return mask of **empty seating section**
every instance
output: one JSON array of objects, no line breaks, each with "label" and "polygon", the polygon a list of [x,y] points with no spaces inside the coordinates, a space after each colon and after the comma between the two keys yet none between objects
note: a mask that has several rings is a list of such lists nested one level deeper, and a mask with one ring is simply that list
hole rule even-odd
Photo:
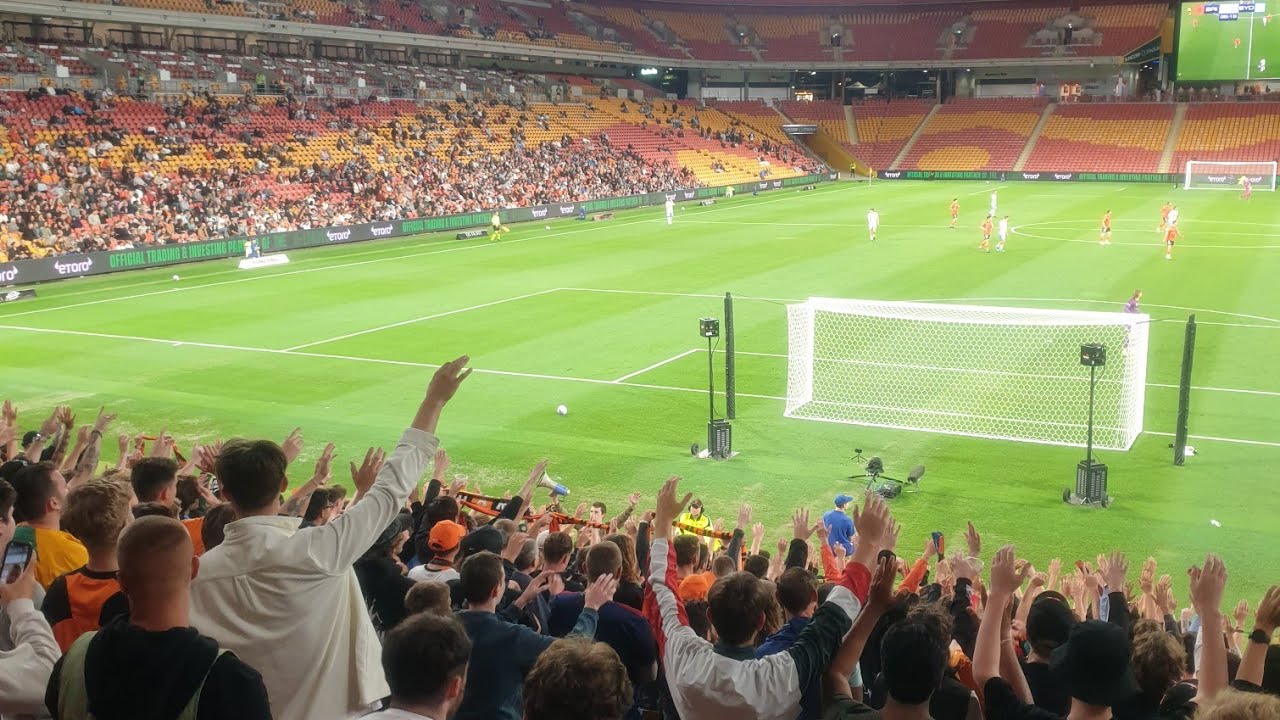
[{"label": "empty seating section", "polygon": [[963,14],[961,10],[899,11],[866,11],[847,13],[840,16],[840,22],[847,30],[842,57],[846,60],[927,60],[940,58],[939,39],[950,25],[960,19]]},{"label": "empty seating section", "polygon": [[973,10],[968,17],[975,25],[972,37],[967,46],[957,47],[953,55],[956,59],[998,57],[1033,57],[1052,53],[1054,49],[1030,45],[1032,35],[1054,19],[1070,13],[1069,7],[1048,7],[1044,8],[998,8]]},{"label": "empty seating section", "polygon": [[1100,54],[1119,54],[1126,53],[1157,37],[1160,32],[1160,26],[1169,12],[1168,4],[1153,4],[1131,5],[1099,5],[1083,6],[1078,9],[1080,14],[1094,19],[1096,28],[1102,33],[1102,45]]},{"label": "empty seating section", "polygon": [[577,8],[605,26],[612,29],[620,40],[631,45],[641,54],[659,56],[677,56],[675,49],[662,41],[649,29],[647,18],[635,9],[621,6],[584,4]]},{"label": "empty seating section", "polygon": [[1110,105],[1058,105],[1048,119],[1024,168],[1029,171],[1110,172],[1157,172],[1165,143],[1172,126],[1174,107],[1168,104],[1121,103]]},{"label": "empty seating section", "polygon": [[724,13],[657,10],[646,10],[645,15],[651,19],[658,22],[678,35],[693,58],[718,60],[752,59],[746,50],[746,46],[731,38]]},{"label": "empty seating section", "polygon": [[962,100],[949,103],[940,108],[928,121],[900,169],[941,170],[986,170],[1011,169],[1025,146],[1041,115],[1045,104],[1044,100],[1007,98],[996,100]]},{"label": "empty seating section", "polygon": [[1189,104],[1176,145],[1170,172],[1181,172],[1188,160],[1233,162],[1256,161],[1271,161],[1280,158],[1280,103],[1240,103],[1236,104]]},{"label": "empty seating section", "polygon": [[831,17],[818,15],[743,14],[737,17],[753,29],[763,43],[762,53],[765,59],[780,59],[804,61],[832,61],[832,50],[828,42],[824,43],[823,33],[834,25]]},{"label": "empty seating section", "polygon": [[790,101],[782,103],[783,113],[796,122],[815,124],[826,131],[840,143],[856,155],[846,122],[844,107],[837,101]]},{"label": "empty seating section", "polygon": [[876,169],[888,168],[897,157],[934,104],[931,100],[897,100],[886,102],[872,100],[852,106],[859,143],[854,148],[854,156]]}]

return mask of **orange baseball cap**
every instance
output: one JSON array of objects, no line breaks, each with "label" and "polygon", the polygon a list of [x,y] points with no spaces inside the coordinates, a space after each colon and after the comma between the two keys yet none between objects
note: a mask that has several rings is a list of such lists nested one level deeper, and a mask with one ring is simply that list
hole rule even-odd
[{"label": "orange baseball cap", "polygon": [[433,552],[446,553],[456,549],[467,532],[465,527],[451,520],[442,520],[433,525],[429,534],[428,546]]},{"label": "orange baseball cap", "polygon": [[694,574],[685,578],[680,584],[678,593],[682,601],[689,602],[701,600],[706,600],[708,596],[710,585],[705,577],[701,574]]}]

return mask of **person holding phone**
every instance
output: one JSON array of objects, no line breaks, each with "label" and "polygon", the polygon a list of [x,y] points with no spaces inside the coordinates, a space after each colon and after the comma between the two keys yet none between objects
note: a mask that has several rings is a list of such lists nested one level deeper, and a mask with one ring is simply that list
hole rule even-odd
[{"label": "person holding phone", "polygon": [[38,714],[43,707],[44,691],[55,663],[61,655],[49,625],[33,601],[39,589],[35,579],[34,547],[32,543],[14,539],[15,527],[12,511],[16,493],[8,482],[0,479],[0,546],[4,547],[3,565],[0,569],[0,610],[8,626],[0,645],[0,715],[19,714]]}]

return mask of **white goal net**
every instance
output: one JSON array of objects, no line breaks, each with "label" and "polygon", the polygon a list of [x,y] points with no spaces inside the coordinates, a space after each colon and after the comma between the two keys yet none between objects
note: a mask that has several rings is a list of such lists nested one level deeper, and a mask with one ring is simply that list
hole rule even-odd
[{"label": "white goal net", "polygon": [[1265,191],[1274,191],[1276,187],[1277,161],[1239,162],[1212,162],[1195,160],[1186,162],[1184,189],[1197,189],[1240,190],[1242,185],[1241,178],[1248,178],[1254,190]]},{"label": "white goal net", "polygon": [[1107,364],[1097,370],[1094,447],[1127,451],[1142,430],[1149,326],[1147,315],[1135,314],[816,298],[788,306],[789,361],[785,417],[1081,447],[1086,443],[1090,369],[1081,365],[1081,345],[1099,343],[1107,349]]}]

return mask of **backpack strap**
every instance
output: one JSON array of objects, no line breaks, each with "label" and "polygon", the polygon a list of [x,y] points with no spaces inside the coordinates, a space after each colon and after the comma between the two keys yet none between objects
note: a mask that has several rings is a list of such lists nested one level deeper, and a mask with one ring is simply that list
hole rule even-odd
[{"label": "backpack strap", "polygon": [[96,631],[85,633],[75,640],[64,656],[59,679],[58,714],[60,720],[93,720],[88,710],[85,670],[87,651],[91,641],[97,635]]},{"label": "backpack strap", "polygon": [[204,677],[180,715],[178,716],[177,720],[197,720],[200,701],[203,689],[214,666],[224,654],[230,654],[230,650],[220,649],[207,670]]}]

